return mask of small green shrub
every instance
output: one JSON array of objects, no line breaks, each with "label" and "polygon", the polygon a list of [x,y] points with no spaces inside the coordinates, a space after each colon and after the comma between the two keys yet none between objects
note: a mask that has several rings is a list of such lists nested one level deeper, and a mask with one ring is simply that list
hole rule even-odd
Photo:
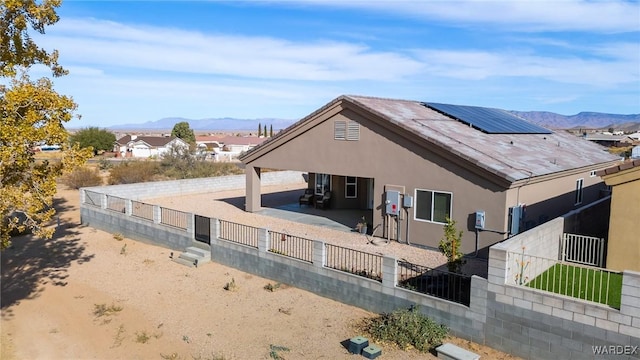
[{"label": "small green shrub", "polygon": [[98,168],[101,170],[108,170],[112,168],[113,168],[113,164],[111,161],[104,157],[101,157],[98,161]]},{"label": "small green shrub", "polygon": [[376,341],[393,343],[404,349],[412,347],[422,352],[426,352],[437,346],[439,346],[447,335],[448,329],[443,325],[438,324],[434,321],[421,313],[418,307],[410,307],[412,308],[398,310],[375,318],[363,320],[362,330],[368,334]]},{"label": "small green shrub", "polygon": [[151,161],[125,161],[114,167],[110,171],[109,184],[113,185],[118,184],[126,184],[144,182],[152,181],[159,173],[159,168],[158,163]]},{"label": "small green shrub", "polygon": [[72,189],[78,189],[84,187],[99,186],[103,184],[103,181],[97,169],[92,169],[88,167],[81,167],[66,175],[61,179],[62,183]]},{"label": "small green shrub", "polygon": [[280,288],[281,284],[280,283],[276,283],[274,284],[268,283],[268,284],[264,286],[264,289],[271,292],[275,292],[276,290]]},{"label": "small green shrub", "polygon": [[284,346],[270,344],[270,352],[269,354],[271,359],[278,360],[284,360],[283,356],[278,353],[283,352],[288,352],[291,350],[290,349]]},{"label": "small green shrub", "polygon": [[151,337],[145,332],[147,331],[143,331],[141,332],[136,332],[136,342],[139,343],[145,344],[149,341]]},{"label": "small green shrub", "polygon": [[237,291],[238,289],[238,287],[233,277],[230,282],[227,283],[224,287],[225,290],[230,291]]},{"label": "small green shrub", "polygon": [[111,306],[107,306],[107,305],[103,303],[104,304],[94,304],[94,310],[93,314],[97,317],[109,316],[117,313],[123,310],[123,307],[112,304]]}]

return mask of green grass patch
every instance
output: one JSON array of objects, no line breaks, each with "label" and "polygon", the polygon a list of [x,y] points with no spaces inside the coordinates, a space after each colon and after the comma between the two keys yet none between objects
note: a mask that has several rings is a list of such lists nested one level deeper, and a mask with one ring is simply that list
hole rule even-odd
[{"label": "green grass patch", "polygon": [[622,274],[595,269],[569,265],[565,264],[556,264],[525,285],[529,287],[542,290],[608,305],[616,309],[620,309],[622,282]]}]

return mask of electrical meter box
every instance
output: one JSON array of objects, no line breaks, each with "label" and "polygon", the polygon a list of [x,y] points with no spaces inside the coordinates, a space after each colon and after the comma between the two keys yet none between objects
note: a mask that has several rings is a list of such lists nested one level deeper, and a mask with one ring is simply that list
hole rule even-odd
[{"label": "electrical meter box", "polygon": [[385,205],[386,203],[385,212],[388,215],[393,215],[397,216],[399,214],[400,200],[400,192],[390,190],[385,192]]},{"label": "electrical meter box", "polygon": [[510,235],[517,235],[520,231],[520,224],[522,217],[523,209],[523,205],[518,205],[509,208],[509,217],[508,230]]},{"label": "electrical meter box", "polygon": [[483,230],[485,227],[485,212],[483,211],[476,211],[475,214],[475,228],[478,229]]},{"label": "electrical meter box", "polygon": [[412,208],[413,206],[413,197],[407,194],[403,195],[403,207],[406,208]]}]

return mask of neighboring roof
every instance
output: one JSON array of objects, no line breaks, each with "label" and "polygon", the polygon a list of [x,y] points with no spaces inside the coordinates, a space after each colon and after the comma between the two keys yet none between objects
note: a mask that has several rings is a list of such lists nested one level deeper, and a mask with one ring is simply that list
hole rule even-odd
[{"label": "neighboring roof", "polygon": [[606,166],[620,158],[607,152],[605,148],[564,131],[558,131],[548,134],[488,134],[471,127],[446,115],[424,106],[422,102],[416,101],[345,95],[339,97],[278,134],[274,138],[243,155],[240,159],[252,161],[255,156],[268,151],[273,143],[285,141],[287,133],[291,133],[298,127],[313,121],[332,108],[340,106],[345,107],[356,106],[374,115],[387,122],[416,135],[426,148],[430,142],[445,150],[511,182],[602,164]]},{"label": "neighboring roof", "polygon": [[127,135],[116,141],[119,145],[126,145],[132,142],[136,143],[139,142],[143,142],[153,147],[161,147],[166,145],[175,139],[184,142],[183,140],[175,137],[150,136],[138,136],[132,139],[131,135]]},{"label": "neighboring roof", "polygon": [[627,135],[617,135],[597,134],[587,134],[585,137],[586,140],[595,141],[610,141],[614,142],[627,140],[630,137]]},{"label": "neighboring roof", "polygon": [[266,141],[268,139],[264,137],[246,136],[228,136],[223,138],[219,139],[219,142],[225,145],[258,145]]},{"label": "neighboring roof", "polygon": [[600,176],[604,176],[614,174],[623,171],[638,167],[640,170],[640,159],[634,159],[636,160],[628,161],[624,162],[618,165],[613,166],[596,172],[596,175]]},{"label": "neighboring roof", "polygon": [[215,136],[207,135],[204,135],[200,136],[196,136],[196,142],[209,142],[213,141],[217,142],[224,138],[224,136]]},{"label": "neighboring roof", "polygon": [[635,132],[637,133],[630,134],[627,136],[635,140],[640,140],[640,132]]}]

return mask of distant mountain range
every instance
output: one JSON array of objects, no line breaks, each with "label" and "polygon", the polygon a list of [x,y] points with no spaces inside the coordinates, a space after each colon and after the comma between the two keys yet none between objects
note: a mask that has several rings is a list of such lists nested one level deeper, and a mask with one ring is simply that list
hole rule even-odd
[{"label": "distant mountain range", "polygon": [[259,124],[263,127],[266,125],[268,129],[272,126],[274,130],[280,130],[285,128],[292,124],[297,120],[271,118],[249,119],[225,118],[189,119],[176,117],[172,117],[138,124],[111,125],[110,129],[115,130],[125,130],[129,129],[144,130],[169,130],[173,129],[174,125],[180,122],[188,122],[191,129],[199,131],[210,130],[218,130],[227,131],[231,130],[250,131],[256,131]]},{"label": "distant mountain range", "polygon": [[591,112],[581,112],[575,115],[566,116],[550,112],[534,111],[525,112],[517,111],[509,111],[512,113],[539,125],[552,129],[571,129],[575,128],[602,129],[614,128],[615,130],[630,131],[636,131],[640,130],[640,114],[623,115],[615,114]]},{"label": "distant mountain range", "polygon": [[[640,131],[640,114],[625,115],[590,112],[582,112],[578,114],[566,116],[550,112],[534,111],[509,111],[512,113],[534,123],[550,129],[571,129],[575,128],[596,129],[607,129],[612,128],[625,131]],[[258,124],[278,130],[284,129],[298,120],[271,118],[249,119],[225,118],[190,119],[176,117],[172,117],[138,124],[111,125],[111,130],[171,130],[177,122],[188,122],[192,129],[198,131],[215,130],[228,131],[232,130],[247,131],[257,131]]]}]

